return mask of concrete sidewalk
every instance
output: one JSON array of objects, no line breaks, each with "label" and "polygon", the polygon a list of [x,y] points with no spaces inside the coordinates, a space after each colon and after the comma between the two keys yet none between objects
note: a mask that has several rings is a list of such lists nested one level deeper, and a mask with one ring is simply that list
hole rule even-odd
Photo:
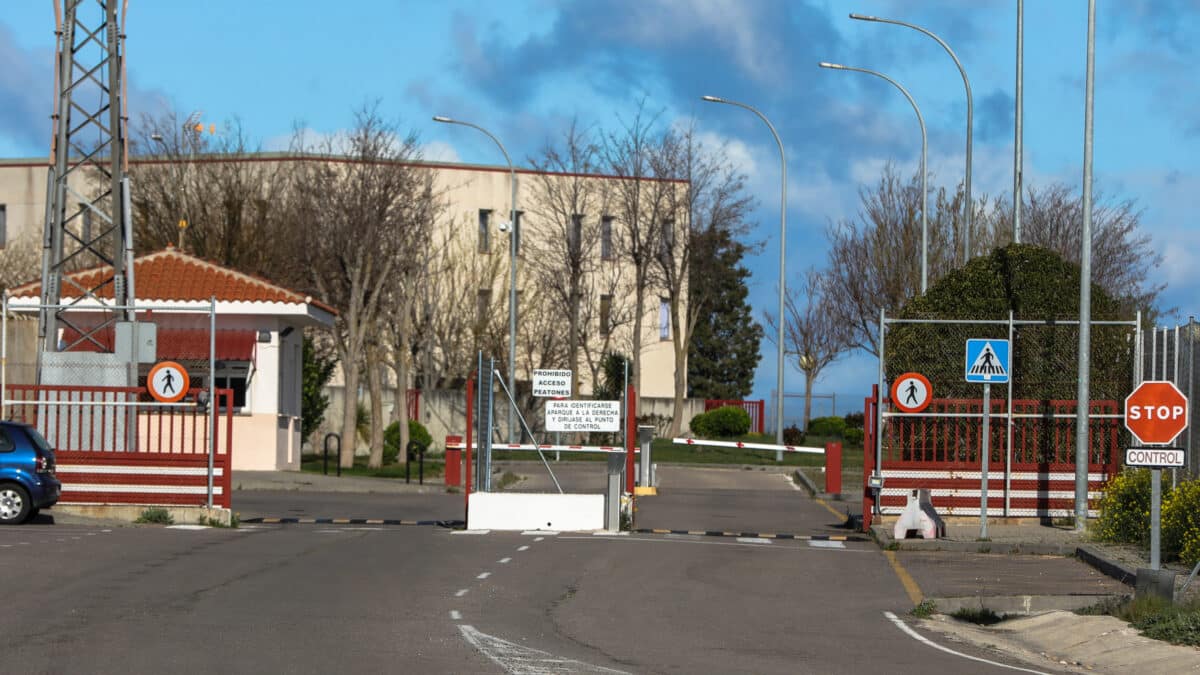
[{"label": "concrete sidewalk", "polygon": [[232,477],[232,488],[235,492],[240,490],[253,491],[297,491],[394,494],[407,493],[425,494],[447,492],[442,476],[426,477],[425,485],[418,484],[417,472],[414,467],[410,484],[401,479],[364,477],[345,475],[338,477],[332,467],[328,475],[310,472],[290,471],[234,471]]}]

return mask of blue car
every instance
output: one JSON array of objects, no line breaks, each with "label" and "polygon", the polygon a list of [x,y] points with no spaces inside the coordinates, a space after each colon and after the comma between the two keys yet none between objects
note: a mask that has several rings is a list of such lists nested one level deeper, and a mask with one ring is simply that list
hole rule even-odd
[{"label": "blue car", "polygon": [[0,525],[20,524],[37,515],[40,509],[49,507],[57,503],[61,493],[61,484],[55,474],[55,452],[39,432],[27,424],[0,420]]}]

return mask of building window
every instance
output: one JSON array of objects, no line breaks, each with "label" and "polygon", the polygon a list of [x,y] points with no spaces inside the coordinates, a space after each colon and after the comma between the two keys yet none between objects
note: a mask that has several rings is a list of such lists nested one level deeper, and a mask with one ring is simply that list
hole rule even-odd
[{"label": "building window", "polygon": [[600,336],[605,336],[609,335],[611,327],[610,323],[611,317],[612,295],[605,294],[601,296],[600,300],[599,329]]},{"label": "building window", "polygon": [[6,246],[8,240],[7,235],[7,229],[6,206],[5,204],[0,204],[0,248]]},{"label": "building window", "polygon": [[675,229],[673,220],[664,220],[661,224],[661,233],[660,252],[661,260],[666,261],[672,260],[674,256],[675,242]]},{"label": "building window", "polygon": [[585,217],[581,214],[574,214],[571,218],[571,222],[568,234],[568,240],[569,250],[572,255],[578,255],[581,247],[583,219]]},{"label": "building window", "polygon": [[476,324],[481,328],[486,325],[488,319],[491,301],[491,289],[479,289],[477,299],[477,307]]},{"label": "building window", "polygon": [[477,251],[480,253],[488,253],[490,250],[490,232],[489,225],[491,210],[480,209],[478,213],[478,238]]},{"label": "building window", "polygon": [[604,260],[612,260],[614,256],[613,251],[612,228],[613,224],[613,216],[604,216],[601,220],[601,240],[600,244],[601,252],[601,258]]},{"label": "building window", "polygon": [[513,230],[512,235],[514,239],[513,247],[512,251],[514,255],[519,255],[521,250],[521,227],[523,212],[521,211],[515,211],[515,221],[513,224]]},{"label": "building window", "polygon": [[[251,365],[250,361],[218,361],[214,372],[213,383],[216,389],[232,389],[233,409],[237,412],[247,406],[247,392]],[[192,383],[192,387],[207,388],[207,383],[200,378]],[[219,410],[224,410],[225,397],[218,397]]]},{"label": "building window", "polygon": [[668,340],[671,338],[670,325],[670,307],[668,298],[660,298],[659,325],[660,340]]}]

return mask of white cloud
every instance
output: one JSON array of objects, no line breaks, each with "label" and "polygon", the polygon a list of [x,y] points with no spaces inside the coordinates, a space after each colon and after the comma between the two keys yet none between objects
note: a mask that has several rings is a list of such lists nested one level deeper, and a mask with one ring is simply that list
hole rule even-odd
[{"label": "white cloud", "polygon": [[442,141],[432,141],[424,144],[421,149],[422,158],[428,161],[454,163],[462,162],[455,147]]}]

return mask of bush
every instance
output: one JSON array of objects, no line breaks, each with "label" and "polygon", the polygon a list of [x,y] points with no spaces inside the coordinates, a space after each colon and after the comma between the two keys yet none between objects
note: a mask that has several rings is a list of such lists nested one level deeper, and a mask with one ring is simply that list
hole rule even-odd
[{"label": "bush", "polygon": [[1163,496],[1161,519],[1162,549],[1164,555],[1178,556],[1182,562],[1190,566],[1200,560],[1200,479],[1181,482],[1176,488]]},{"label": "bush", "polygon": [[174,524],[174,519],[167,509],[159,507],[150,507],[143,510],[139,516],[134,522],[141,524],[157,524],[170,525]]},{"label": "bush", "polygon": [[794,424],[793,424],[783,429],[783,441],[785,445],[795,446],[799,446],[803,445],[805,438],[804,432]]},{"label": "bush", "polygon": [[844,439],[847,445],[862,445],[864,441],[865,433],[862,428],[847,428],[844,433]]},{"label": "bush", "polygon": [[843,436],[847,427],[846,420],[840,417],[821,417],[810,420],[806,434],[813,436],[834,437],[839,437]]},{"label": "bush", "polygon": [[845,420],[847,429],[864,429],[864,414],[861,412],[847,413],[843,419]]},{"label": "bush", "polygon": [[745,410],[737,406],[724,406],[693,417],[689,424],[689,428],[697,437],[710,439],[725,438],[744,435],[750,431],[750,416]]},{"label": "bush", "polygon": [[1100,516],[1096,525],[1096,537],[1103,541],[1138,544],[1142,546],[1148,546],[1150,526],[1149,518],[1150,504],[1150,471],[1146,469],[1128,469],[1115,476],[1105,485],[1104,494],[1099,503]]},{"label": "bush", "polygon": [[[396,463],[399,457],[400,447],[400,435],[399,420],[386,427],[384,435],[384,447],[383,460],[385,464]],[[419,422],[415,420],[408,420],[409,434],[410,441],[415,441],[427,449],[432,445],[433,439],[427,429]]]}]

